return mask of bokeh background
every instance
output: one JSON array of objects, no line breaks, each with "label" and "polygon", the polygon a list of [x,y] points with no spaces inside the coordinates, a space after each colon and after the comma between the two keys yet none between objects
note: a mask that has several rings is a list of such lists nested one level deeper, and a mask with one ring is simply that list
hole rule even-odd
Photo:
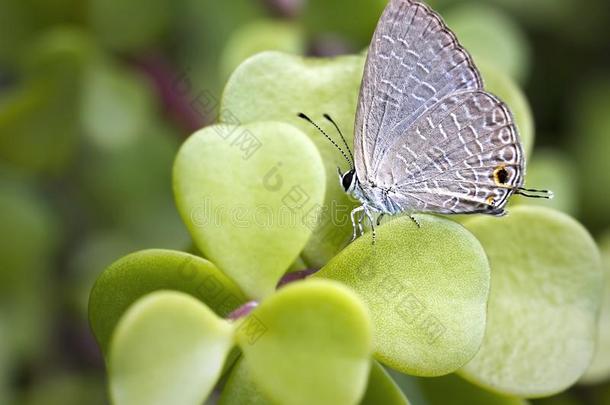
[{"label": "bokeh background", "polygon": [[[174,206],[171,189],[171,165],[180,143],[195,130],[214,121],[224,82],[241,61],[260,50],[274,49],[304,55],[326,56],[361,52],[367,45],[386,0],[0,0],[0,404],[107,404],[103,363],[87,323],[87,295],[97,275],[112,261],[132,251],[151,247],[185,249],[191,244]],[[598,239],[610,228],[610,2],[603,0],[430,0],[479,63],[491,63],[518,82],[529,100],[536,126],[536,145],[528,185],[556,190],[554,206],[580,219]],[[610,404],[610,387],[602,381],[592,385],[580,385],[545,403]]]}]

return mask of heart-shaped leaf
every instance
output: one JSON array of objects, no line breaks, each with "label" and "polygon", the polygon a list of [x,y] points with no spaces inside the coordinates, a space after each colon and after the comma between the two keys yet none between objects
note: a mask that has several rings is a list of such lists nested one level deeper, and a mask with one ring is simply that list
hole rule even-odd
[{"label": "heart-shaped leaf", "polygon": [[238,342],[243,352],[244,360],[253,381],[265,396],[278,403],[289,405],[296,404],[357,404],[364,393],[370,368],[371,338],[370,322],[366,308],[356,295],[343,285],[327,280],[308,280],[290,284],[268,298],[237,325],[236,334]]},{"label": "heart-shaped leaf", "polygon": [[[234,367],[223,389],[219,404],[222,405],[269,405],[273,404],[257,387],[253,381],[249,371],[241,358]],[[375,405],[379,404],[388,405],[409,405],[408,401],[400,389],[389,375],[378,362],[373,361],[370,371],[366,392],[360,403],[362,405]]]},{"label": "heart-shaped leaf", "polygon": [[587,371],[580,381],[587,384],[595,384],[610,379],[610,234],[606,234],[600,242],[604,272],[604,283],[603,300],[598,322],[598,331],[594,358]]},{"label": "heart-shaped leaf", "polygon": [[249,371],[244,362],[242,356],[235,364],[231,370],[230,374],[223,388],[221,396],[219,400],[219,405],[271,405],[273,404],[260,390],[253,381]]},{"label": "heart-shaped leaf", "polygon": [[319,153],[307,136],[293,126],[278,122],[262,122],[238,126],[220,125],[206,128],[192,135],[180,149],[174,165],[174,192],[178,208],[198,248],[236,282],[250,297],[261,298],[272,292],[281,276],[298,256],[305,245],[317,220],[324,193],[325,174]]},{"label": "heart-shaped leaf", "polygon": [[409,405],[409,402],[398,386],[391,377],[378,362],[374,361],[373,362],[370,373],[366,392],[360,404],[363,405],[375,405],[379,404],[390,405]]},{"label": "heart-shaped leaf", "polygon": [[145,404],[150,405],[200,405],[211,391],[220,375],[225,359],[232,345],[233,331],[232,325],[216,316],[209,308],[190,295],[173,291],[158,291],[145,296],[132,305],[120,320],[112,339],[110,350],[108,371],[110,380],[110,392],[114,404],[119,405]]},{"label": "heart-shaped leaf", "polygon": [[189,294],[203,302],[221,316],[226,316],[245,301],[245,297],[238,287],[210,262],[197,256],[177,251],[154,249],[133,253],[120,259],[107,268],[98,278],[91,292],[89,304],[89,319],[92,330],[103,352],[107,352],[109,341],[118,321],[131,304],[143,296],[157,290],[175,290]]},{"label": "heart-shaped leaf", "polygon": [[483,339],[486,321],[486,309],[490,279],[488,262],[480,243],[463,227],[444,218],[429,216],[417,216],[421,229],[407,217],[398,218],[378,228],[376,245],[372,245],[370,234],[359,238],[328,263],[316,276],[338,280],[357,291],[371,310],[374,327],[374,346],[377,358],[385,364],[409,374],[432,376],[447,374],[461,367],[475,355]]},{"label": "heart-shaped leaf", "polygon": [[529,397],[550,395],[563,390],[578,380],[585,371],[592,359],[597,329],[596,317],[601,301],[602,276],[599,251],[591,237],[581,225],[566,215],[554,210],[540,207],[517,206],[505,218],[479,217],[467,221],[465,225],[481,242],[489,258],[492,271],[492,286],[490,294],[487,329],[482,347],[475,358],[460,371],[468,379],[492,390],[511,395]]},{"label": "heart-shaped leaf", "polygon": [[305,49],[305,39],[302,30],[297,26],[291,23],[282,22],[277,20],[259,20],[244,25],[235,31],[228,40],[222,54],[220,63],[222,76],[227,79],[236,67],[249,57],[262,51],[275,50],[297,54],[303,53]]},{"label": "heart-shaped leaf", "polygon": [[276,120],[290,123],[298,127],[313,140],[321,154],[326,172],[326,193],[323,206],[323,215],[303,253],[305,260],[313,267],[321,267],[340,250],[351,235],[351,223],[348,216],[354,205],[340,186],[337,177],[337,166],[346,167],[346,163],[334,146],[312,126],[296,116],[301,111],[320,123],[330,134],[339,139],[333,127],[321,117],[326,112],[340,125],[349,145],[353,144],[353,127],[358,91],[362,75],[364,60],[362,56],[349,56],[334,58],[306,58],[275,52],[264,52],[250,58],[237,68],[227,83],[222,97],[221,120],[228,123],[238,121],[243,123],[264,120]]}]

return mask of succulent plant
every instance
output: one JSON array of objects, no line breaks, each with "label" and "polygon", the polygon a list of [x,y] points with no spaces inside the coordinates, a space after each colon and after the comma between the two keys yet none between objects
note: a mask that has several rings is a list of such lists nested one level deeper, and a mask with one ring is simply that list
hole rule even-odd
[{"label": "succulent plant", "polygon": [[[303,58],[277,52],[263,52],[244,61],[229,78],[220,104],[218,123],[195,132],[181,147],[174,164],[173,187],[177,208],[194,242],[190,252],[156,249],[135,252],[113,263],[98,279],[90,295],[89,318],[108,366],[111,396],[116,404],[198,404],[213,395],[223,404],[404,404],[409,402],[398,387],[416,378],[423,391],[455,392],[454,403],[522,404],[524,398],[552,395],[576,383],[587,370],[594,355],[602,293],[603,275],[599,248],[583,226],[563,212],[515,200],[506,218],[479,216],[463,218],[417,215],[421,229],[407,217],[390,218],[378,228],[378,242],[373,245],[368,233],[348,244],[352,232],[348,216],[353,205],[337,183],[336,168],[339,158],[331,145],[295,116],[300,110],[319,116],[328,112],[350,135],[363,63],[362,55],[327,58]],[[488,87],[512,107],[528,152],[533,144],[533,126],[527,103],[514,82],[490,65],[482,69]],[[429,404],[443,403],[443,396],[429,396]]]}]

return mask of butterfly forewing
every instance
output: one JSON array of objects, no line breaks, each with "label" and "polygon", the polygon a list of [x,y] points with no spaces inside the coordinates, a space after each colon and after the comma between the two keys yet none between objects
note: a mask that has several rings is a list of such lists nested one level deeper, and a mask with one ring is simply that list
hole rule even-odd
[{"label": "butterfly forewing", "polygon": [[356,168],[360,179],[373,179],[389,145],[394,139],[402,134],[427,110],[446,96],[459,91],[482,88],[481,78],[469,55],[458,43],[455,36],[446,26],[440,17],[425,5],[411,0],[391,0],[380,19],[370,46],[362,82],[355,125],[355,142]]},{"label": "butterfly forewing", "polygon": [[425,211],[443,213],[471,213],[480,212],[501,215],[508,198],[523,183],[524,167],[523,154],[513,118],[503,102],[483,90],[480,76],[470,57],[436,13],[423,4],[410,0],[391,0],[381,18],[370,46],[361,89],[355,128],[355,160],[358,177],[364,190],[375,188],[384,190],[385,204],[393,211]]}]

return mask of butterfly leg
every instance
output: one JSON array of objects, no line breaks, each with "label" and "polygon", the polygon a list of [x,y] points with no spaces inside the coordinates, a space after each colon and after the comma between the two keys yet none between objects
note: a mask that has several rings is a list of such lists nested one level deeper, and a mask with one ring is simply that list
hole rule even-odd
[{"label": "butterfly leg", "polygon": [[381,213],[377,218],[376,225],[379,226],[380,226],[382,218],[383,218],[385,214],[383,213]]},{"label": "butterfly leg", "polygon": [[419,228],[421,228],[421,224],[419,222],[414,216],[410,214],[409,217],[417,226]]},{"label": "butterfly leg", "polygon": [[368,218],[371,225],[372,235],[372,244],[374,245],[376,241],[376,236],[375,223],[373,219],[372,215],[369,209],[365,208],[364,212],[367,217]]},{"label": "butterfly leg", "polygon": [[356,220],[356,214],[363,211],[365,209],[363,205],[358,207],[354,208],[351,212],[350,216],[353,227],[353,234],[352,241],[356,239],[357,235],[357,230],[359,227],[361,234],[362,232],[362,227],[361,223],[362,221],[361,217],[358,221],[358,227],[357,229]]}]

